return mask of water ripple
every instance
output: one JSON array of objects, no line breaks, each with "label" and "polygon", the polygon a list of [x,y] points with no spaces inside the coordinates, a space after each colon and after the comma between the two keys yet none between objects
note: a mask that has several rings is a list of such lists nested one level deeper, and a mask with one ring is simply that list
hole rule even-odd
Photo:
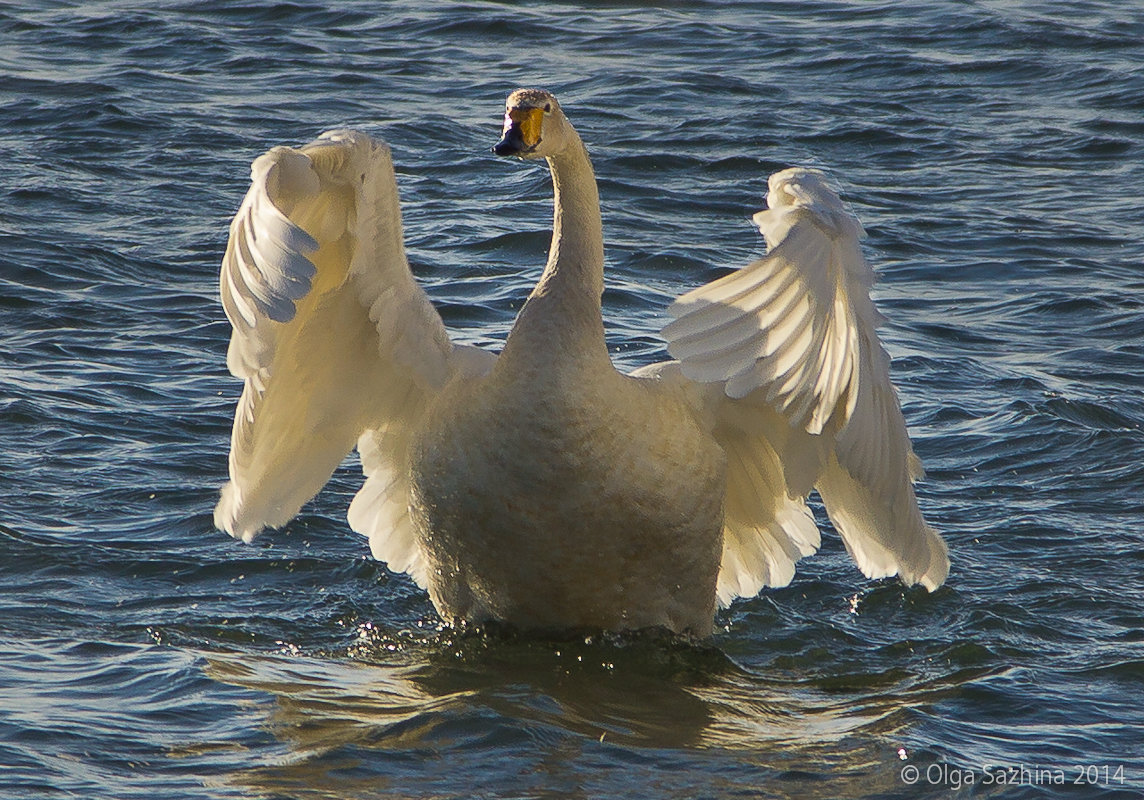
[{"label": "water ripple", "polygon": [[[192,797],[991,797],[989,786],[903,785],[902,766],[983,778],[983,764],[1122,765],[1131,780],[1078,789],[1077,796],[1136,797],[1144,771],[1140,755],[1144,485],[1144,223],[1138,202],[1144,139],[1144,18],[1132,4],[1079,0],[1066,13],[1041,1],[907,4],[859,2],[508,4],[486,0],[441,5],[219,2],[13,3],[0,7],[0,318],[0,750],[5,796]],[[922,506],[951,544],[951,580],[934,595],[860,577],[833,533],[790,585],[721,610],[712,643],[595,636],[540,642],[506,631],[456,631],[441,627],[424,592],[372,560],[343,517],[361,476],[352,456],[295,522],[247,547],[214,531],[210,512],[225,474],[230,418],[239,387],[224,369],[228,329],[215,292],[226,232],[256,154],[346,124],[380,134],[393,144],[412,265],[459,340],[498,348],[546,258],[552,210],[546,171],[493,159],[504,93],[522,83],[556,89],[588,142],[599,177],[608,249],[608,344],[628,367],[665,357],[658,330],[675,295],[752,261],[763,247],[748,218],[761,207],[767,173],[795,163],[827,169],[865,225],[896,379],[928,479],[918,485]],[[1024,785],[997,796],[1052,797],[1052,789]]]}]

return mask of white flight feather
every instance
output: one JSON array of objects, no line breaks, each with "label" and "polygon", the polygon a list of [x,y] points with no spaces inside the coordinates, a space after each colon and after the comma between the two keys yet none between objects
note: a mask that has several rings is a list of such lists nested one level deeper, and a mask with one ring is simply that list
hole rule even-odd
[{"label": "white flight feather", "polygon": [[[434,387],[440,386],[451,371],[452,348],[439,317],[413,279],[404,256],[396,186],[388,147],[362,134],[334,130],[302,149],[276,147],[252,163],[252,184],[235,217],[220,279],[223,306],[234,328],[227,364],[246,384],[235,415],[229,478],[216,512],[216,525],[248,541],[264,527],[285,524],[322,485],[355,442],[371,442],[370,430],[417,415]],[[392,549],[395,562],[417,571],[409,527],[398,524],[381,532],[376,518],[368,531],[374,551],[382,558]],[[403,477],[366,493],[388,508],[405,503]],[[382,474],[391,459],[402,476],[402,452],[378,453],[368,448],[367,474]]]},{"label": "white flight feather", "polygon": [[[889,360],[874,331],[881,319],[867,296],[875,275],[860,253],[861,226],[820,174],[810,170],[790,169],[770,177],[769,208],[754,217],[768,243],[768,255],[736,272],[681,296],[669,310],[674,319],[662,331],[684,376],[719,388],[703,395],[707,413],[721,421],[716,436],[729,452],[747,446],[759,453],[764,441],[776,449],[779,464],[792,458],[792,446],[813,454],[810,471],[830,517],[859,567],[871,578],[899,574],[906,583],[921,583],[932,590],[943,581],[949,565],[943,541],[920,517],[911,482],[921,475],[888,372]],[[780,472],[748,468],[751,458],[730,459],[724,560],[719,587],[720,601],[789,580],[794,561],[817,547],[817,538],[807,537],[802,490],[783,482]],[[742,496],[777,498],[752,510]],[[743,404],[731,426],[725,421],[735,404]],[[746,408],[759,409],[754,420]]]}]

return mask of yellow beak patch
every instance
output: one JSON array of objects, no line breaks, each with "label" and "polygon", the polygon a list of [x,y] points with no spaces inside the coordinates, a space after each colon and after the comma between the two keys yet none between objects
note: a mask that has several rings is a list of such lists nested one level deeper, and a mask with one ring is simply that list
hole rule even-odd
[{"label": "yellow beak patch", "polygon": [[542,108],[515,108],[507,111],[505,123],[505,132],[515,123],[518,127],[522,142],[528,148],[535,148],[541,140],[541,134],[544,112]]}]

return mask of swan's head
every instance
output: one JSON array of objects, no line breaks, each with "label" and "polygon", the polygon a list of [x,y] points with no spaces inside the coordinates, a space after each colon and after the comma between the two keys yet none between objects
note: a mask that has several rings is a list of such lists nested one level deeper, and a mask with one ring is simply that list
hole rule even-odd
[{"label": "swan's head", "polygon": [[492,148],[496,155],[535,159],[548,157],[558,154],[575,139],[575,134],[552,93],[538,89],[518,89],[507,97],[502,139]]}]

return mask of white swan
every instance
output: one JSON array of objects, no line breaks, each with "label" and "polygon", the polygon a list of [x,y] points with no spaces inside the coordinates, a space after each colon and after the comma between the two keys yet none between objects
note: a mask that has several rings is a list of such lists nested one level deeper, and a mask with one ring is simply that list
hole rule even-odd
[{"label": "white swan", "polygon": [[410,273],[404,253],[396,183],[388,146],[357,132],[333,131],[299,150],[278,146],[252,163],[252,185],[232,223],[221,275],[221,298],[233,328],[227,365],[246,384],[235,415],[228,481],[214,515],[218,527],[248,542],[266,526],[282,526],[320,489],[356,442],[367,479],[348,510],[350,525],[367,536],[374,556],[424,587],[446,621],[502,620],[522,627],[639,628],[657,626],[703,636],[711,631],[716,604],[790,582],[796,561],[819,547],[819,531],[803,500],[814,487],[862,572],[936,589],[948,574],[947,547],[918,511],[912,483],[920,474],[875,328],[879,318],[867,294],[874,275],[859,251],[860,225],[816,171],[789,168],[770,177],[767,209],[755,216],[770,248],[761,260],[678,299],[664,332],[675,360],[621,375],[610,362],[601,315],[604,258],[597,188],[587,151],[551,93],[520,89],[509,96],[499,154],[549,161],[555,192],[554,230],[548,263],[499,356],[450,342],[441,319]]}]

